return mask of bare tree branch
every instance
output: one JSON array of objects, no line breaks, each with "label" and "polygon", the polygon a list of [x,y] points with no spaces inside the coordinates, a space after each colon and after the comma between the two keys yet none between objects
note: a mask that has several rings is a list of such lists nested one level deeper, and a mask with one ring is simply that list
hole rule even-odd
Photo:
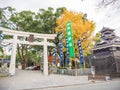
[{"label": "bare tree branch", "polygon": [[98,4],[99,9],[100,8],[103,7],[107,7],[109,5],[114,4],[119,0],[101,0]]}]

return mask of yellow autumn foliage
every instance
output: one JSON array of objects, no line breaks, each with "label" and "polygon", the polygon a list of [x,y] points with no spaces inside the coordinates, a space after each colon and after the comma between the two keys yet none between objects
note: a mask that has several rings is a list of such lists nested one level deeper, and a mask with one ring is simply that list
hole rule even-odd
[{"label": "yellow autumn foliage", "polygon": [[[57,32],[55,33],[62,32],[63,32],[64,36],[63,42],[65,46],[66,42],[65,40],[66,36],[66,23],[69,21],[71,21],[72,25],[72,33],[74,42],[75,52],[76,53],[78,53],[78,47],[77,42],[79,38],[82,42],[82,46],[84,54],[85,55],[86,50],[90,50],[90,47],[88,46],[92,46],[89,44],[91,44],[92,36],[95,26],[95,23],[94,22],[89,20],[86,18],[85,18],[83,13],[78,13],[71,11],[69,11],[65,9],[64,12],[61,17],[58,18],[56,22],[58,26],[57,26],[55,30]],[[66,50],[65,48],[64,51]]]}]

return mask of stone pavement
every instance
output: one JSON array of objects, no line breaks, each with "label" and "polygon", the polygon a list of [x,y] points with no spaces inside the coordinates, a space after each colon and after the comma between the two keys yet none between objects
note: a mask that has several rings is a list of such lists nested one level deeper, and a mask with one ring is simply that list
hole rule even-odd
[{"label": "stone pavement", "polygon": [[[93,82],[89,81],[88,80],[88,76],[69,76],[65,75],[51,74],[47,76],[45,76],[39,71],[23,70],[18,70],[17,68],[15,76],[11,77],[4,77],[0,78],[0,90],[33,90],[40,89],[38,90],[42,89],[54,87],[57,87],[70,86],[84,84],[89,84]],[[102,82],[104,81],[99,81]],[[98,80],[97,82],[99,82]]]}]

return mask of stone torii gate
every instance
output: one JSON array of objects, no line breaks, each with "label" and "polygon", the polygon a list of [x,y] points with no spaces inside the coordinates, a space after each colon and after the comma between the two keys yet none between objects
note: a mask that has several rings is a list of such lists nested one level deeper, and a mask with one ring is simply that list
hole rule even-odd
[{"label": "stone torii gate", "polygon": [[[44,56],[44,60],[43,71],[44,75],[48,75],[48,60],[47,47],[50,46],[55,46],[54,44],[47,41],[49,39],[54,39],[56,36],[56,34],[41,34],[26,32],[19,31],[7,29],[2,27],[0,27],[0,32],[1,30],[3,34],[13,36],[13,38],[11,39],[5,39],[1,42],[5,43],[3,42],[8,43],[12,43],[12,51],[10,65],[9,71],[10,75],[15,75],[15,68],[16,58],[16,54],[17,44],[21,44],[36,45],[42,45],[43,47],[44,54],[43,52]],[[18,40],[18,37],[26,37],[31,38],[32,36],[32,40],[34,38],[42,39],[44,40],[40,42],[36,41],[33,41],[32,42],[30,41],[23,40],[22,42],[19,38]]]}]

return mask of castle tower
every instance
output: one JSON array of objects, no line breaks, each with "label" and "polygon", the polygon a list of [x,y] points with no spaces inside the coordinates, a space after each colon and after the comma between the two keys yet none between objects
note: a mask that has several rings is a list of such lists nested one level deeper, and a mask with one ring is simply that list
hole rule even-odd
[{"label": "castle tower", "polygon": [[97,44],[93,49],[93,58],[92,63],[95,67],[96,69],[96,73],[104,74],[119,73],[120,73],[120,37],[116,36],[114,32],[116,30],[105,27],[103,27],[101,31],[101,37],[102,41]]}]

